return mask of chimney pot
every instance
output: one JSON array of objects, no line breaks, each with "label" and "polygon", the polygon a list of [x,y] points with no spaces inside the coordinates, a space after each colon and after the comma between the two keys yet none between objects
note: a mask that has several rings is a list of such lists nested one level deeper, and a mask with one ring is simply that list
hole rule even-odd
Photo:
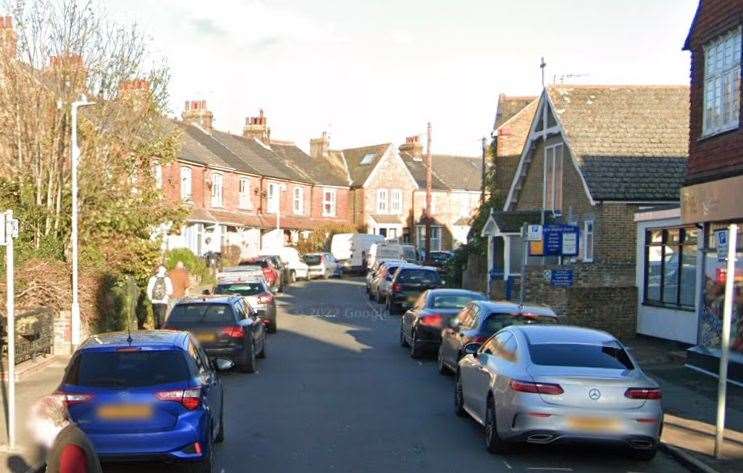
[{"label": "chimney pot", "polygon": [[207,132],[211,132],[213,125],[213,114],[207,108],[206,100],[188,100],[185,105],[185,109],[182,115],[182,118],[184,122],[198,125]]},{"label": "chimney pot", "polygon": [[259,114],[256,118],[255,116],[246,118],[246,124],[243,130],[243,136],[248,139],[257,139],[266,144],[270,144],[270,129],[267,124],[267,118],[264,114],[263,109],[259,109]]}]

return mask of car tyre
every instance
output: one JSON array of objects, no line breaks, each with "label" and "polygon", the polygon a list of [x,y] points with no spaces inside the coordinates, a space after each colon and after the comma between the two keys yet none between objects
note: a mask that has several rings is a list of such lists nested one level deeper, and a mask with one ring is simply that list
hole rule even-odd
[{"label": "car tyre", "polygon": [[387,300],[386,305],[389,315],[399,315],[401,310],[400,311],[400,306],[397,304],[392,303],[390,298],[388,296]]},{"label": "car tyre", "polygon": [[402,324],[401,322],[399,334],[400,342],[400,346],[405,348],[409,347],[409,345],[404,334]]},{"label": "car tyre", "polygon": [[411,332],[410,353],[410,357],[414,359],[418,359],[422,357],[423,353],[423,348],[416,338],[416,334],[414,328]]},{"label": "car tyre", "polygon": [[437,364],[438,372],[443,375],[447,375],[451,374],[449,369],[444,362],[442,357],[441,350],[441,349],[438,350],[437,359]]},{"label": "car tyre", "polygon": [[658,448],[656,443],[656,445],[649,449],[631,449],[631,455],[634,459],[642,461],[650,461],[656,456]]},{"label": "car tyre", "polygon": [[215,438],[215,443],[221,443],[223,442],[225,437],[224,432],[224,423],[223,419],[224,419],[223,413],[224,409],[223,398],[222,401],[222,410],[220,413],[220,425],[219,430]]},{"label": "car tyre", "polygon": [[276,320],[271,320],[268,325],[267,328],[267,332],[271,334],[276,333],[277,331],[277,324]]},{"label": "car tyre", "polygon": [[463,397],[463,391],[460,374],[458,372],[455,386],[454,399],[454,410],[456,415],[460,417],[465,417],[466,413],[464,408]]},{"label": "car tyre", "polygon": [[497,431],[496,411],[492,397],[489,397],[486,410],[485,427],[486,447],[487,451],[493,454],[501,454],[509,451],[509,444],[500,437]]},{"label": "car tyre", "polygon": [[262,345],[262,349],[261,352],[256,355],[257,358],[264,359],[266,358],[266,342],[265,337]]},{"label": "car tyre", "polygon": [[238,365],[239,370],[244,373],[254,373],[256,370],[256,359],[255,348],[252,343],[247,347],[246,347],[240,361]]}]

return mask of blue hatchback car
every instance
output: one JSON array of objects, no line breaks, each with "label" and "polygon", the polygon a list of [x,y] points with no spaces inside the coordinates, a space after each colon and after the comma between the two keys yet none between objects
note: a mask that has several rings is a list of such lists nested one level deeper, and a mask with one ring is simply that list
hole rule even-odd
[{"label": "blue hatchback car", "polygon": [[[88,436],[102,461],[187,461],[195,471],[210,472],[213,460],[213,444],[224,439],[223,410],[223,386],[205,352],[188,332],[158,330],[156,331],[120,332],[97,335],[87,339],[73,355],[57,393],[67,405],[71,418]],[[233,363],[225,360],[216,360],[221,369],[229,368]]]}]

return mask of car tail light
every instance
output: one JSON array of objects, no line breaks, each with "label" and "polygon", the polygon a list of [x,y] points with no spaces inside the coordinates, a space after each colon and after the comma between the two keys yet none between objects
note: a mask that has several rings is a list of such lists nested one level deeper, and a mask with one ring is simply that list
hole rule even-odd
[{"label": "car tail light", "polygon": [[662,393],[661,389],[657,388],[630,388],[625,391],[625,397],[632,399],[637,399],[658,400],[662,398]]},{"label": "car tail light", "polygon": [[156,399],[163,401],[170,401],[179,403],[189,410],[196,410],[201,404],[201,390],[197,388],[196,389],[176,390],[160,392],[156,393]]},{"label": "car tail light", "polygon": [[257,298],[258,303],[261,304],[265,304],[270,303],[272,302],[274,298],[272,294],[266,293],[262,293],[264,294],[260,294]]},{"label": "car tail light", "polygon": [[400,292],[401,292],[401,285],[398,283],[393,283],[391,287],[391,292],[395,293]]},{"label": "car tail light", "polygon": [[511,380],[509,384],[511,389],[518,392],[533,393],[549,395],[559,395],[564,393],[564,392],[560,385],[556,384],[542,383],[532,382],[517,380]]},{"label": "car tail light", "polygon": [[425,315],[420,318],[421,325],[436,327],[440,327],[443,326],[444,318],[441,314],[430,314],[429,315]]},{"label": "car tail light", "polygon": [[239,326],[232,326],[224,328],[221,332],[224,336],[225,335],[230,338],[243,338],[245,335],[245,331],[244,327],[237,325]]},{"label": "car tail light", "polygon": [[56,392],[54,395],[62,400],[67,407],[91,401],[94,397],[94,394],[80,393],[72,393]]}]

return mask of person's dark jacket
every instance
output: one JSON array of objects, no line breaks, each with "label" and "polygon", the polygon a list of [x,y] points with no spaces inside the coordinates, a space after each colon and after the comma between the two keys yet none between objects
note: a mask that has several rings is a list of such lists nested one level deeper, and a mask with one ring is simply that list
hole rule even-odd
[{"label": "person's dark jacket", "polygon": [[97,455],[91,443],[85,434],[75,424],[70,424],[59,432],[48,454],[46,470],[47,473],[102,473],[101,465]]}]

